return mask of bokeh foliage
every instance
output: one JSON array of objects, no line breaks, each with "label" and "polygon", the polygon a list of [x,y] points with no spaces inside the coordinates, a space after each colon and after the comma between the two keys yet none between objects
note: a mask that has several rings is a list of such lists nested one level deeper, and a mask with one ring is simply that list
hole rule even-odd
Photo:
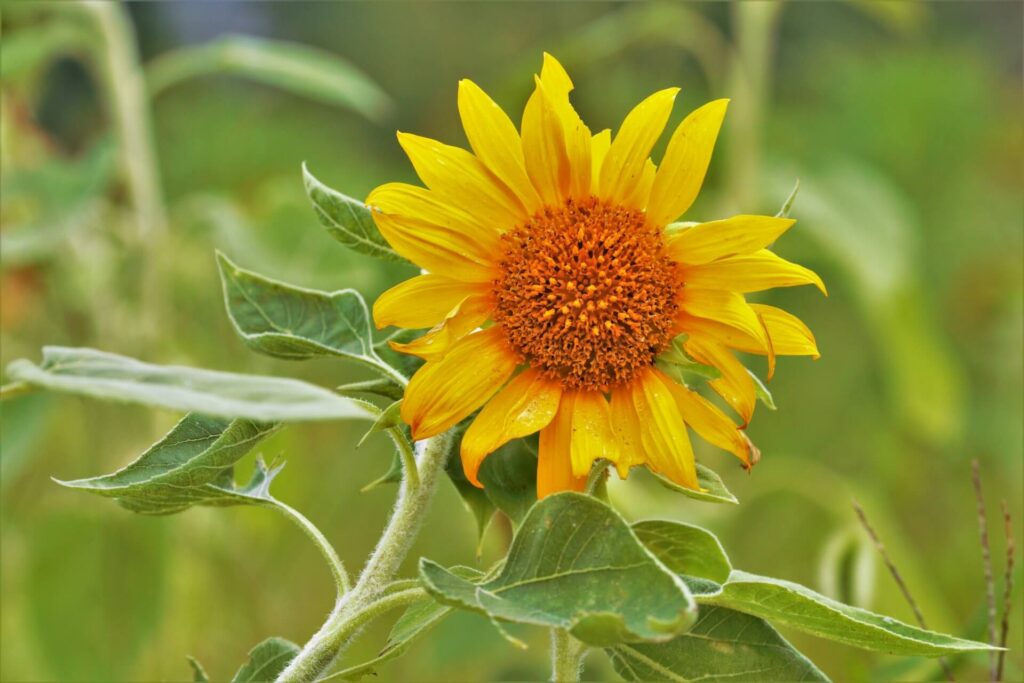
[{"label": "bokeh foliage", "polygon": [[[765,457],[750,477],[715,462],[742,506],[692,505],[641,475],[609,492],[626,517],[667,516],[713,528],[738,567],[802,582],[839,599],[913,621],[858,528],[847,501],[860,498],[936,629],[983,640],[983,588],[968,462],[980,458],[994,518],[997,498],[1006,498],[1022,528],[1022,388],[1022,183],[1021,8],[1017,3],[793,4],[774,17],[727,5],[516,4],[512,3],[258,4],[168,3],[130,6],[142,59],[150,65],[152,121],[168,228],[156,234],[139,225],[120,156],[124,150],[104,63],[104,37],[89,14],[55,4],[22,2],[2,6],[2,361],[35,356],[43,343],[96,347],[145,359],[343,384],[374,375],[328,358],[297,365],[248,353],[224,314],[214,247],[261,273],[328,292],[353,287],[371,299],[410,269],[364,258],[333,243],[308,206],[299,165],[303,160],[321,180],[358,198],[381,181],[413,179],[392,134],[398,128],[462,143],[454,101],[457,78],[472,76],[513,112],[523,103],[543,49],[559,55],[577,80],[576,105],[595,130],[616,125],[630,104],[657,87],[684,85],[674,121],[710,97],[731,96],[734,104],[695,217],[776,210],[799,176],[798,224],[783,244],[786,256],[820,271],[831,287],[829,300],[785,290],[765,299],[800,314],[816,331],[823,359],[784,361],[771,386],[779,411],[762,411],[749,429]],[[255,508],[197,509],[172,519],[143,519],[54,485],[51,475],[66,480],[112,470],[130,461],[177,421],[174,415],[37,394],[2,403],[2,597],[0,675],[4,680],[182,680],[190,675],[183,653],[195,654],[215,678],[227,676],[252,645],[274,632],[301,643],[321,622],[333,590],[319,558],[288,522]],[[390,446],[382,434],[357,449],[358,427],[328,422],[284,430],[267,439],[259,451],[291,461],[274,496],[302,507],[353,565],[367,554],[392,496],[385,486],[358,492],[390,466]],[[383,672],[396,679],[543,678],[543,656],[522,657],[478,617],[456,613]],[[785,634],[836,680],[894,680],[937,675],[935,663],[895,660]],[[468,562],[477,552],[475,522],[450,486],[439,496],[417,550],[446,566]],[[259,36],[290,43],[268,58],[341,56],[322,72],[254,80],[245,71],[245,52]],[[484,538],[481,567],[504,552],[512,531],[498,520]],[[1024,628],[1019,611],[1011,628],[1010,679],[1021,675]],[[594,676],[612,676],[612,664],[595,654],[587,663]],[[352,651],[371,659],[386,630]],[[540,654],[544,634],[516,632]],[[959,665],[981,673],[983,656]],[[993,523],[996,557],[1003,545]]]}]

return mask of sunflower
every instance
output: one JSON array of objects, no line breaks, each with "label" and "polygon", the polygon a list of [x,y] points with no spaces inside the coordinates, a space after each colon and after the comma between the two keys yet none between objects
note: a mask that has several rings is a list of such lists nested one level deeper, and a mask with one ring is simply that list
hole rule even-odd
[{"label": "sunflower", "polygon": [[[479,487],[478,470],[484,458],[509,440],[539,432],[537,497],[564,490],[582,490],[595,459],[609,460],[624,477],[632,466],[644,465],[684,487],[700,490],[688,428],[707,441],[732,453],[749,469],[758,455],[743,431],[755,411],[755,380],[733,352],[766,355],[772,376],[776,355],[819,355],[813,335],[798,318],[776,307],[747,302],[743,294],[776,287],[823,283],[814,272],[783,259],[767,248],[795,222],[781,217],[746,215],[702,223],[672,223],[691,206],[702,184],[728,103],[717,99],[693,111],[675,129],[659,167],[648,156],[667,123],[678,88],[657,91],[628,113],[614,138],[608,129],[592,135],[568,100],[573,83],[559,62],[546,53],[518,130],[502,109],[471,80],[459,82],[458,110],[473,153],[405,132],[397,138],[426,188],[393,182],[375,188],[367,198],[377,226],[396,252],[423,268],[425,272],[386,291],[373,305],[377,327],[430,328],[421,338],[392,347],[425,360],[408,385],[400,413],[417,441],[444,432],[480,409],[461,441],[461,459],[467,478]],[[709,385],[739,417],[739,425],[716,405],[659,368],[659,355],[675,353],[719,370]]]}]

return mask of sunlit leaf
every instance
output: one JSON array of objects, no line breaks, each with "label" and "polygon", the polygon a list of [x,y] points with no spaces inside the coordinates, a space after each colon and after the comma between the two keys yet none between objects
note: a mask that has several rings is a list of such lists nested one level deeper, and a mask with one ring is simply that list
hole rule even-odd
[{"label": "sunlit leaf", "polygon": [[339,56],[326,51],[299,44],[241,35],[228,35],[203,44],[185,47],[163,54],[148,65],[146,74],[150,92],[154,96],[171,86],[192,78],[214,74],[228,74],[242,77],[325,103],[352,109],[372,120],[381,119],[391,108],[391,100],[367,75]]},{"label": "sunlit leaf", "polygon": [[680,486],[662,475],[654,473],[655,477],[661,484],[690,498],[707,502],[737,504],[739,500],[728,490],[718,474],[706,466],[700,463],[696,463],[698,482],[704,491],[699,491]]},{"label": "sunlit leaf", "polygon": [[43,361],[40,366],[24,359],[15,360],[6,367],[9,378],[55,391],[88,396],[99,399],[141,404],[186,412],[192,411],[215,416],[245,418],[262,422],[344,419],[376,419],[376,414],[356,400],[340,396],[323,388],[294,379],[236,374],[181,366],[162,366],[95,349],[48,346],[43,348]]},{"label": "sunlit leaf", "polygon": [[632,525],[633,530],[641,542],[669,569],[678,574],[709,579],[721,583],[727,580],[732,569],[730,562],[718,539],[710,532],[697,526],[666,520],[643,520]]},{"label": "sunlit leaf", "polygon": [[965,640],[911,626],[892,618],[840,603],[795,583],[734,570],[720,594],[703,597],[701,602],[726,607],[762,617],[776,623],[820,637],[854,646],[896,655],[933,657],[963,652],[992,650],[989,644]]},{"label": "sunlit leaf", "polygon": [[195,658],[191,656],[187,656],[187,660],[193,673],[193,683],[209,683],[209,677],[201,663]]},{"label": "sunlit leaf", "polygon": [[706,681],[710,682],[737,681],[828,681],[827,677],[811,662],[794,648],[770,625],[762,619],[723,608],[701,607],[699,620],[689,632],[666,643],[644,643],[622,644],[607,650],[616,672],[628,681]]},{"label": "sunlit leaf", "polygon": [[332,355],[355,360],[379,372],[387,373],[388,369],[374,351],[368,310],[362,296],[354,290],[340,290],[331,293],[288,285],[240,268],[219,252],[217,256],[228,314],[236,330],[250,348],[274,357],[299,360]]},{"label": "sunlit leaf", "polygon": [[293,643],[280,637],[271,637],[256,645],[249,653],[249,660],[239,669],[231,680],[231,683],[272,683],[299,651],[299,647]]},{"label": "sunlit leaf", "polygon": [[368,208],[361,202],[330,188],[314,177],[304,163],[302,169],[305,188],[319,221],[327,228],[330,235],[347,247],[363,254],[387,260],[401,262],[407,262],[393,250],[379,231]]},{"label": "sunlit leaf", "polygon": [[758,400],[770,410],[776,410],[777,408],[772,395],[770,391],[758,375],[747,368],[747,371],[754,383],[755,391]]},{"label": "sunlit leaf", "polygon": [[114,498],[127,509],[144,514],[168,514],[183,510],[194,505],[250,503],[269,500],[266,489],[278,469],[269,472],[259,464],[252,480],[243,488],[234,488],[232,467],[257,444],[275,431],[277,425],[258,423],[243,419],[229,420],[192,413],[186,416],[164,437],[127,466],[111,474],[69,481],[57,481],[62,485]]},{"label": "sunlit leaf", "polygon": [[442,602],[482,613],[493,619],[561,628],[570,631],[577,639],[592,645],[607,646],[622,642],[668,640],[692,626],[696,616],[694,601],[684,583],[645,549],[622,518],[613,509],[591,497],[569,492],[549,496],[533,507],[518,530],[500,575],[479,585],[466,580],[428,560],[421,560],[420,573],[425,588]]}]

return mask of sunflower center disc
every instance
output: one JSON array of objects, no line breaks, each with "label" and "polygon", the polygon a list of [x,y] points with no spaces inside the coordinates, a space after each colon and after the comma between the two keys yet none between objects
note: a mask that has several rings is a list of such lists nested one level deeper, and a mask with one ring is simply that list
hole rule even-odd
[{"label": "sunflower center disc", "polygon": [[676,310],[676,273],[674,264],[664,253],[661,231],[646,226],[643,213],[594,199],[546,208],[503,236],[504,255],[494,289],[498,304],[494,319],[501,324],[513,349],[546,377],[559,380],[566,389],[604,390],[628,382],[640,368],[648,367],[669,342]]}]

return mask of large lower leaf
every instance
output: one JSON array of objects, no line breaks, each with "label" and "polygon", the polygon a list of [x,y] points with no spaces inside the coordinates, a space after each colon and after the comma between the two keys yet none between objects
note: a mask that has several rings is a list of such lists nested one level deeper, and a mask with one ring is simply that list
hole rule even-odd
[{"label": "large lower leaf", "polygon": [[770,625],[762,619],[724,608],[702,607],[699,619],[690,631],[666,643],[645,643],[623,644],[609,649],[608,653],[616,671],[628,681],[828,681],[827,677],[811,662],[794,648]]},{"label": "large lower leaf", "polygon": [[678,522],[663,520],[646,520],[634,524],[632,528],[639,539],[667,568],[678,574],[702,578],[721,583],[727,580],[732,570],[730,562],[718,539],[708,531],[702,528]]},{"label": "large lower leaf", "polygon": [[50,346],[43,348],[43,363],[38,366],[25,359],[15,360],[7,366],[7,374],[10,378],[52,390],[104,399],[233,418],[244,418],[263,422],[344,419],[375,419],[376,414],[359,402],[336,394],[323,388],[293,379],[238,374],[179,366],[164,366],[151,364],[127,357],[93,349]]},{"label": "large lower leaf", "polygon": [[[340,356],[364,363],[380,373],[389,371],[374,351],[368,310],[362,296],[354,289],[326,292],[292,286],[240,268],[221,253],[217,253],[227,312],[236,330],[250,348],[274,357],[299,360],[325,356]],[[394,371],[387,375],[394,378]]]},{"label": "large lower leaf", "polygon": [[626,522],[614,510],[596,499],[575,493],[562,493],[545,498],[534,506],[519,528],[501,573],[494,579],[476,585],[425,559],[421,561],[420,572],[425,588],[443,602],[482,613],[494,619],[562,628],[571,632],[577,639],[592,645],[607,646],[623,642],[668,640],[690,627],[696,618],[694,599],[681,579],[668,570],[641,544]]},{"label": "large lower leaf", "polygon": [[891,618],[837,602],[798,584],[734,570],[720,593],[703,597],[701,601],[742,611],[810,634],[854,646],[896,655],[933,657],[961,652],[991,650],[993,646],[920,629]]},{"label": "large lower leaf", "polygon": [[397,254],[390,246],[379,231],[374,221],[369,208],[361,202],[330,188],[317,179],[303,163],[302,171],[305,188],[319,220],[327,229],[330,235],[347,247],[363,254],[392,261],[406,262],[404,258]]},{"label": "large lower leaf", "polygon": [[249,659],[236,673],[230,683],[269,683],[275,680],[288,664],[299,653],[299,646],[285,639],[278,637],[271,637],[256,645],[249,653]]},{"label": "large lower leaf", "polygon": [[147,81],[152,95],[182,81],[204,75],[225,73],[242,77],[329,104],[349,108],[373,120],[381,118],[391,107],[390,100],[371,79],[350,63],[335,54],[300,44],[239,35],[228,35],[203,44],[181,48],[167,53],[154,60],[147,68]]},{"label": "large lower leaf", "polygon": [[257,444],[276,429],[276,425],[238,419],[232,421],[192,413],[188,415],[163,438],[130,464],[114,473],[90,478],[58,482],[67,487],[85,490],[113,498],[130,510],[145,514],[171,514],[195,505],[224,505],[269,502],[266,490],[276,471],[269,472],[260,465],[248,485],[237,489],[233,482],[233,466]]}]

